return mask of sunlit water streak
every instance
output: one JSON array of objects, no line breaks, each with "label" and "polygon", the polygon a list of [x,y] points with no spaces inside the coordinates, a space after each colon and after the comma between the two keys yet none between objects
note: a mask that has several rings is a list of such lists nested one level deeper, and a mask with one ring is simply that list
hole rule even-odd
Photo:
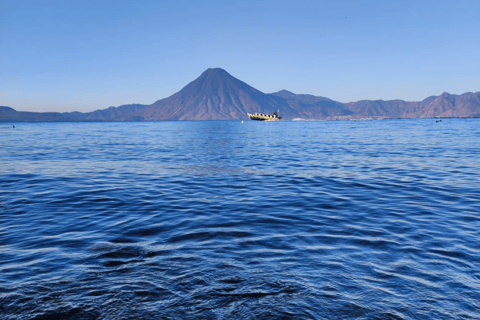
[{"label": "sunlit water streak", "polygon": [[267,123],[231,121],[97,123],[16,123],[16,128],[0,130],[0,318],[13,319],[363,319],[480,319],[480,119],[446,119],[437,124],[433,119],[344,122],[287,122]]}]

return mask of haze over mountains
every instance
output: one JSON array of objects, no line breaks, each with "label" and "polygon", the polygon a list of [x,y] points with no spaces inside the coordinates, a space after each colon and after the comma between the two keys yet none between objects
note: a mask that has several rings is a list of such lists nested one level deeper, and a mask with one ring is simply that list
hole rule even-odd
[{"label": "haze over mountains", "polygon": [[248,119],[247,113],[270,113],[279,109],[279,115],[286,119],[300,118],[309,119],[350,119],[369,118],[476,117],[480,116],[480,92],[474,93],[465,93],[461,95],[452,95],[445,92],[439,96],[432,96],[418,102],[409,102],[401,100],[392,100],[388,101],[378,100],[373,101],[369,100],[346,103],[337,102],[327,98],[303,94],[297,94],[284,90],[274,93],[266,94],[233,77],[223,69],[214,68],[205,70],[201,75],[178,92],[169,97],[157,101],[150,105],[132,104],[109,108],[86,113],[77,112],[59,113],[41,113],[16,111],[8,107],[0,107],[0,121],[131,121],[154,120],[233,120]]}]

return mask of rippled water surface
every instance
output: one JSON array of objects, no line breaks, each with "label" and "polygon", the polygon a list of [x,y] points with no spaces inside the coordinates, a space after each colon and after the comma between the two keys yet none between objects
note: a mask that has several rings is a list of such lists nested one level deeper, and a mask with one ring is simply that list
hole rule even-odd
[{"label": "rippled water surface", "polygon": [[231,121],[95,123],[34,123],[0,124],[0,319],[480,319],[480,119],[444,119],[440,124],[431,119],[413,120],[262,123]]}]

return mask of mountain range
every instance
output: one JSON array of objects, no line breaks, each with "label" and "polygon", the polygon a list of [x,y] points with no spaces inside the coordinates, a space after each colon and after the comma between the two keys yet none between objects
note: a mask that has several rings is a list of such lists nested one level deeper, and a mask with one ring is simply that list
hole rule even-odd
[{"label": "mountain range", "polygon": [[418,102],[409,102],[401,100],[365,100],[347,103],[342,103],[323,97],[305,94],[295,94],[286,90],[268,94],[262,92],[232,76],[224,70],[219,68],[212,68],[205,71],[196,79],[187,85],[183,89],[169,97],[157,101],[150,105],[134,104],[124,105],[85,113],[79,112],[68,112],[64,113],[48,112],[42,113],[17,111],[9,107],[0,107],[0,121],[137,121],[160,120],[239,120],[248,119],[247,113],[269,113],[278,110],[279,115],[286,119],[300,118],[309,119],[321,119],[398,118],[472,117],[480,117],[480,92],[455,95],[446,92],[439,96],[432,96]]}]

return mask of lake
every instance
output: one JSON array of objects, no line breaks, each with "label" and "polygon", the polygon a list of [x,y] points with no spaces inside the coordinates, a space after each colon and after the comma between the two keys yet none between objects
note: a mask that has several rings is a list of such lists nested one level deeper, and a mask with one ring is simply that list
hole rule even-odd
[{"label": "lake", "polygon": [[480,319],[480,119],[414,119],[410,120],[269,122],[213,121],[54,123],[0,123],[0,319],[17,319]]}]

